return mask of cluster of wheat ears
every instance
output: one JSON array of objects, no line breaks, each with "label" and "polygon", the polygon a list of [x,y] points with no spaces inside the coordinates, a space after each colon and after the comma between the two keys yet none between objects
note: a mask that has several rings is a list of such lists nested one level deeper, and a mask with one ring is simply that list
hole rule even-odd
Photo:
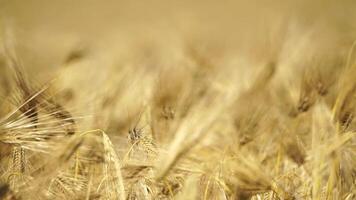
[{"label": "cluster of wheat ears", "polygon": [[[0,69],[1,92],[0,129],[0,199],[127,199],[131,200],[166,199],[240,199],[342,199],[349,200],[356,199],[356,120],[356,64],[353,53],[354,45],[336,56],[320,55],[306,56],[296,43],[291,46],[287,44],[280,48],[278,55],[270,56],[267,62],[249,62],[218,48],[205,50],[193,44],[181,45],[180,50],[167,60],[158,60],[158,55],[140,46],[141,56],[127,56],[118,63],[105,63],[109,66],[83,67],[95,63],[82,49],[71,52],[61,66],[53,70],[54,78],[45,83],[40,83],[26,72],[30,67],[22,66],[21,61],[11,48],[5,45],[1,52]],[[303,43],[308,50],[308,41]]]}]

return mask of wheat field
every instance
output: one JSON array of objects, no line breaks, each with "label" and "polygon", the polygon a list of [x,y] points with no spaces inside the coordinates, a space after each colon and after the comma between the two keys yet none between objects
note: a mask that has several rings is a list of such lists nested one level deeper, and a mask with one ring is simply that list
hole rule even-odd
[{"label": "wheat field", "polygon": [[218,1],[214,0],[180,1],[151,0],[147,1],[107,0],[54,0],[50,1],[32,0],[0,0],[0,199],[11,200],[73,199],[78,200],[110,199],[127,200],[263,200],[356,200],[356,2],[349,0],[333,1],[323,0]]}]

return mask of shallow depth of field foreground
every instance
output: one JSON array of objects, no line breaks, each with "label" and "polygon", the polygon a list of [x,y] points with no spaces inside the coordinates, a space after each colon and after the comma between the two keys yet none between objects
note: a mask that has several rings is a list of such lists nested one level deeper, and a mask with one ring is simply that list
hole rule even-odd
[{"label": "shallow depth of field foreground", "polygon": [[332,1],[322,0],[270,0],[264,1],[248,0],[204,0],[190,1],[150,0],[146,1],[110,0],[54,0],[50,1],[32,0],[0,0],[0,199],[11,200],[171,200],[356,200],[356,2],[349,0]]}]

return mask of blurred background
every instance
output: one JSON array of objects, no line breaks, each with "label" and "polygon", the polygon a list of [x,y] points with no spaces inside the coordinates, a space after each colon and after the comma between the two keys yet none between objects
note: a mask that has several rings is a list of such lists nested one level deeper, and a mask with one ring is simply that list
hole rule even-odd
[{"label": "blurred background", "polygon": [[42,74],[61,66],[71,52],[76,51],[84,51],[85,55],[98,56],[104,62],[115,62],[119,59],[127,58],[133,55],[137,56],[143,54],[159,54],[155,57],[174,57],[175,51],[190,42],[207,49],[215,49],[217,53],[222,50],[226,53],[244,55],[255,60],[264,59],[281,50],[286,37],[301,38],[307,36],[312,38],[316,51],[326,53],[340,46],[349,47],[355,36],[356,2],[351,0],[334,1],[328,0],[302,0],[298,1],[288,0],[266,0],[262,1],[252,0],[225,0],[221,1],[211,0],[199,0],[195,1],[181,0],[177,1],[165,0],[132,1],[126,0],[107,0],[103,1],[95,0],[48,0],[0,0],[0,7],[1,27],[11,33],[16,41],[16,48],[25,66],[38,75],[38,69],[42,70]]}]

